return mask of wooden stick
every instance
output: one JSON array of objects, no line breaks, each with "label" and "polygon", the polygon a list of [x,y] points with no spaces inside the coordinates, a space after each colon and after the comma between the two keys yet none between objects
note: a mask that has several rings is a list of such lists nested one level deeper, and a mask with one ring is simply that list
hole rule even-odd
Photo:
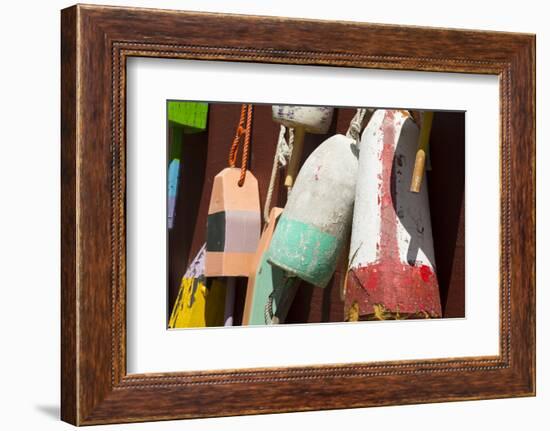
[{"label": "wooden stick", "polygon": [[296,127],[294,130],[294,139],[293,148],[291,156],[288,167],[287,174],[285,178],[285,186],[291,188],[293,185],[298,172],[299,164],[301,160],[303,151],[303,145],[305,133],[305,127]]},{"label": "wooden stick", "polygon": [[419,136],[418,145],[413,172],[410,189],[411,192],[419,193],[421,186],[425,169],[425,165],[429,144],[429,139],[434,113],[430,111],[425,111],[423,117]]}]

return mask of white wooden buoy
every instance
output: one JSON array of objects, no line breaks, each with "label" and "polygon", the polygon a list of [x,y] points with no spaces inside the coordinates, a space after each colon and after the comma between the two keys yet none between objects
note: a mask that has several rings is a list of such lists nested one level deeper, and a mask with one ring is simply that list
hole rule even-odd
[{"label": "white wooden buoy", "polygon": [[275,230],[268,252],[267,258],[270,263],[283,269],[287,272],[320,287],[325,287],[333,274],[346,236],[351,224],[358,163],[356,141],[344,135],[335,135],[323,142],[306,160],[299,173],[286,205]]},{"label": "white wooden buoy", "polygon": [[357,183],[345,297],[345,310],[347,320],[379,318],[428,317],[441,317],[441,308],[436,274],[427,185],[425,177],[418,193],[410,193],[409,188],[415,160],[419,130],[407,111],[398,110],[376,110],[363,133],[360,146],[359,171]]},{"label": "white wooden buoy", "polygon": [[322,134],[327,133],[331,123],[334,108],[328,107],[298,106],[289,105],[272,105],[272,116],[273,120],[289,128],[294,128],[294,140],[292,154],[285,179],[285,185],[289,188],[293,186],[301,159],[303,150],[303,142],[305,133]]}]

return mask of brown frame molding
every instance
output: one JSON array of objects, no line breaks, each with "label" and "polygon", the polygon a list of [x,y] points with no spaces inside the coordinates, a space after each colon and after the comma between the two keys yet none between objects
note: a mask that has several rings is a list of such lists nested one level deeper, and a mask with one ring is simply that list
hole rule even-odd
[{"label": "brown frame molding", "polygon": [[[535,395],[535,35],[413,27],[159,10],[77,5],[62,11],[61,42],[61,106],[62,232],[61,419],[76,425],[328,409]],[[125,341],[125,66],[128,56],[339,66],[385,69],[493,74],[500,76],[501,136],[500,355],[493,357],[447,358],[432,360],[214,371],[126,375]],[[251,395],[261,390],[262,398]]]}]

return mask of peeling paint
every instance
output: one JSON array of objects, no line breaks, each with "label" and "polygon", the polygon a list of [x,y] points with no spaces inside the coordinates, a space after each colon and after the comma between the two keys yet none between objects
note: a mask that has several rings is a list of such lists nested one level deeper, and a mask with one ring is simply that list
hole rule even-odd
[{"label": "peeling paint", "polygon": [[275,231],[268,253],[268,262],[278,266],[286,271],[319,287],[326,287],[334,272],[346,238],[348,237],[352,219],[358,161],[354,149],[355,140],[342,135],[335,135],[322,143],[308,158],[301,169]]},{"label": "peeling paint", "polygon": [[441,316],[438,284],[436,276],[427,190],[425,182],[420,194],[410,193],[403,178],[410,178],[418,134],[418,129],[408,113],[391,110],[378,110],[373,115],[362,136],[353,225],[350,250],[355,250],[361,245],[350,267],[346,289],[345,310],[349,309],[354,303],[358,305],[360,318],[397,318],[401,316]]}]

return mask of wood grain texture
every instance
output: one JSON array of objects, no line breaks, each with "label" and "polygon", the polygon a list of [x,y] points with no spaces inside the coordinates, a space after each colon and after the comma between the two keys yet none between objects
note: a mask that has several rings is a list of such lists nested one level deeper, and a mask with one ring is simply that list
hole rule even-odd
[{"label": "wood grain texture", "polygon": [[66,421],[73,423],[77,422],[78,398],[76,377],[78,368],[77,361],[77,281],[76,277],[77,273],[76,262],[77,255],[76,242],[76,150],[77,84],[76,80],[77,72],[77,30],[76,9],[72,8],[62,14],[61,29],[61,138],[62,142],[61,157],[61,251],[62,258],[61,273],[61,312],[62,316],[61,337],[61,361],[62,365],[61,380],[61,417]]},{"label": "wood grain texture", "polygon": [[[532,395],[535,391],[535,76],[535,39],[533,35],[350,23],[91,6],[76,6],[62,11],[62,341],[62,419],[75,425],[354,407]],[[128,56],[138,56],[256,62],[495,74],[500,76],[501,132],[501,351],[497,357],[352,364],[212,372],[127,375],[125,367],[125,116],[125,63]],[[262,397],[249,396],[261,390]]]}]

